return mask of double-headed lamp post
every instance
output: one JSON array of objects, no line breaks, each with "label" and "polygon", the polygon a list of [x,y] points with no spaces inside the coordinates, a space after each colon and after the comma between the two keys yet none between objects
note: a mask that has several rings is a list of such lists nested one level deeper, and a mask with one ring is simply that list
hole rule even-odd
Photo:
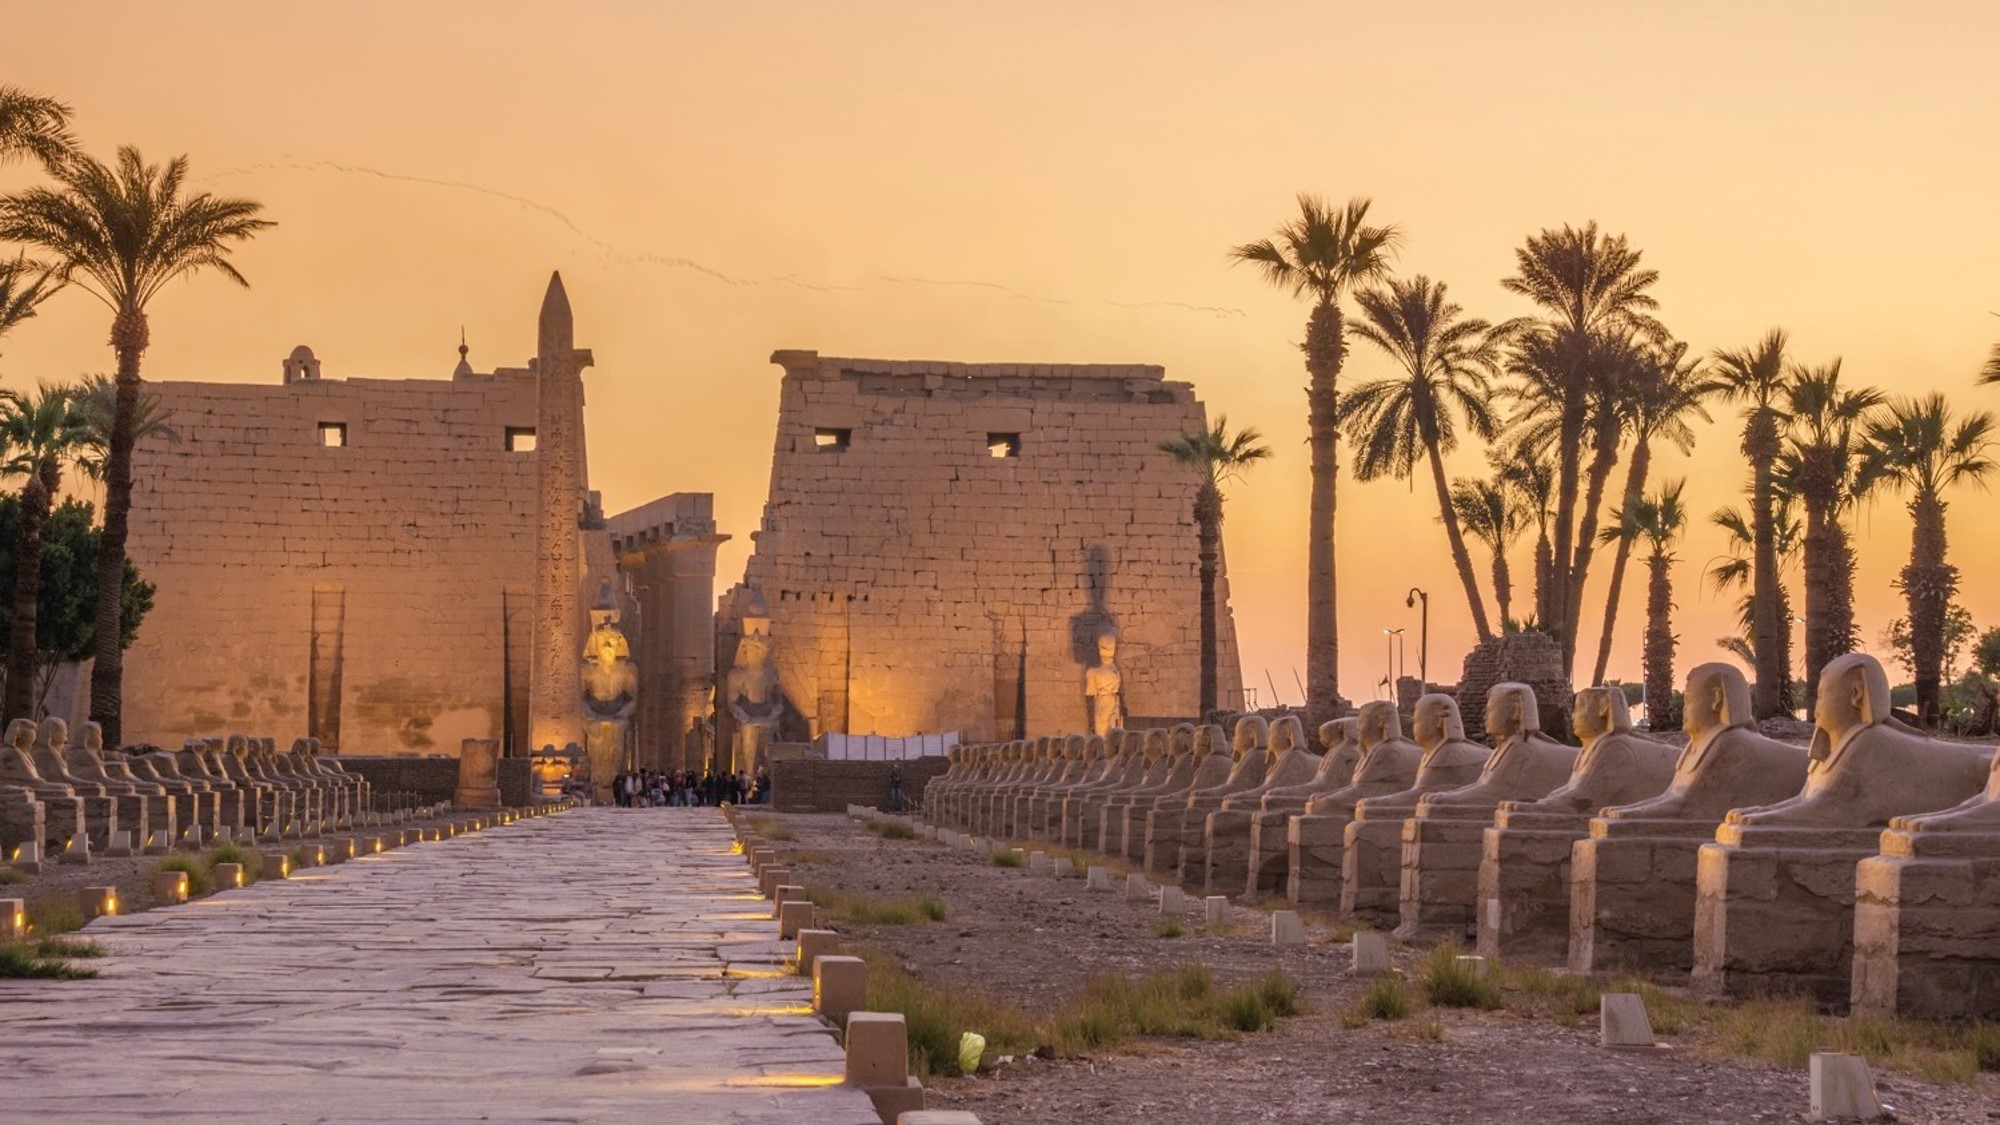
[{"label": "double-headed lamp post", "polygon": [[1422,608],[1420,627],[1420,680],[1424,691],[1428,691],[1427,659],[1428,641],[1428,594],[1424,591],[1413,586],[1406,597],[1406,607],[1416,608],[1421,600]]}]

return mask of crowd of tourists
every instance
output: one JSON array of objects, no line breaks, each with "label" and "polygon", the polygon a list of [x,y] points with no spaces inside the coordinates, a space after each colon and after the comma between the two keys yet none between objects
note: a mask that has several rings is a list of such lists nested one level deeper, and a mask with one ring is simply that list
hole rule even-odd
[{"label": "crowd of tourists", "polygon": [[678,807],[756,804],[768,803],[771,782],[768,771],[760,767],[754,774],[683,770],[665,772],[649,770],[626,771],[613,779],[612,788],[615,803],[620,807]]}]

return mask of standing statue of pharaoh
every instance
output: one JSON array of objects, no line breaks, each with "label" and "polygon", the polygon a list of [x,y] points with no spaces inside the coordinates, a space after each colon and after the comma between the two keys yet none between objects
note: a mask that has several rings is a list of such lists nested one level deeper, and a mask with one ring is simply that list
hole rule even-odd
[{"label": "standing statue of pharaoh", "polygon": [[611,783],[623,764],[624,736],[635,707],[639,679],[630,657],[629,643],[618,627],[619,614],[608,581],[591,612],[592,628],[585,645],[582,670],[585,749],[593,792],[597,799],[609,802],[612,796]]},{"label": "standing statue of pharaoh", "polygon": [[770,662],[770,620],[761,598],[754,597],[742,620],[742,633],[724,686],[729,709],[736,723],[729,771],[752,775],[767,764],[770,745],[775,741],[784,703],[775,666]]},{"label": "standing statue of pharaoh", "polygon": [[1092,734],[1103,736],[1123,727],[1125,718],[1122,700],[1122,676],[1115,663],[1117,640],[1115,632],[1107,629],[1097,637],[1098,663],[1085,671],[1084,687]]}]

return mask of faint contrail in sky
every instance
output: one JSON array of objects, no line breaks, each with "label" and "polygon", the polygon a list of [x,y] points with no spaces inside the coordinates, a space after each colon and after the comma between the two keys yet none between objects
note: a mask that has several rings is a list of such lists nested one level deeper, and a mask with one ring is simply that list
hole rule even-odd
[{"label": "faint contrail in sky", "polygon": [[[653,265],[689,271],[737,288],[779,284],[819,292],[857,292],[862,286],[810,282],[791,275],[757,278],[734,275],[685,257],[623,251],[583,228],[561,210],[538,200],[471,182],[390,172],[372,167],[325,160],[288,160],[246,163],[202,178],[223,178],[252,172],[276,170],[341,173],[473,193],[500,200],[545,216],[610,259],[637,265]],[[889,284],[986,290],[1013,300],[1064,305],[1085,303],[1074,299],[1024,291],[996,282],[879,274],[870,280]],[[1246,314],[1240,308],[1173,301],[1122,301],[1104,298],[1097,303],[1123,309],[1167,309],[1199,313],[1220,318],[1243,318]]]}]

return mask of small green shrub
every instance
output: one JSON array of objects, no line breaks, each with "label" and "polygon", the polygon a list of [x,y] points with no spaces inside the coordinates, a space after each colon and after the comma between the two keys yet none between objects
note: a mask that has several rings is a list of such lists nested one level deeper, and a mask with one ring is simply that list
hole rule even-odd
[{"label": "small green shrub", "polygon": [[1973,1029],[1968,1036],[1969,1046],[1974,1055],[1977,1068],[1983,1071],[2000,1071],[2000,1024],[1983,1024]]},{"label": "small green shrub", "polygon": [[911,840],[915,838],[915,831],[908,823],[901,821],[883,821],[881,825],[880,834],[884,840]]},{"label": "small green shrub", "polygon": [[37,949],[21,944],[0,945],[0,978],[17,979],[49,979],[68,980],[93,978],[98,975],[93,969],[77,967],[58,957],[40,956]]},{"label": "small green shrub", "polygon": [[1359,1005],[1359,1013],[1370,1019],[1393,1021],[1408,1017],[1414,1010],[1414,1003],[1408,988],[1402,980],[1390,977],[1376,979],[1362,999]]},{"label": "small green shrub", "polygon": [[65,901],[49,901],[31,905],[26,912],[29,932],[40,937],[49,937],[82,929],[87,921],[77,903]]},{"label": "small green shrub", "polygon": [[1500,1008],[1504,1003],[1504,992],[1497,983],[1479,974],[1471,962],[1459,961],[1462,950],[1454,943],[1444,943],[1432,949],[1422,966],[1420,980],[1429,1002],[1440,1007],[1475,1008],[1489,1010]]},{"label": "small green shrub", "polygon": [[1185,932],[1185,928],[1179,920],[1171,918],[1162,918],[1153,925],[1153,932],[1155,936],[1164,939],[1170,939],[1182,936]]},{"label": "small green shrub", "polygon": [[81,958],[92,959],[106,956],[103,947],[92,941],[67,938],[44,938],[35,942],[33,948],[36,955],[45,958]]},{"label": "small green shrub", "polygon": [[243,866],[245,885],[256,882],[262,873],[262,855],[239,844],[231,843],[212,848],[205,856],[203,860],[211,873],[218,864],[233,863]]},{"label": "small green shrub", "polygon": [[1011,849],[1006,851],[994,853],[990,859],[993,866],[1004,868],[1019,868],[1024,866],[1025,861],[1020,853]]},{"label": "small green shrub", "polygon": [[20,872],[10,867],[0,867],[0,886],[14,885],[25,881],[26,877]]}]

